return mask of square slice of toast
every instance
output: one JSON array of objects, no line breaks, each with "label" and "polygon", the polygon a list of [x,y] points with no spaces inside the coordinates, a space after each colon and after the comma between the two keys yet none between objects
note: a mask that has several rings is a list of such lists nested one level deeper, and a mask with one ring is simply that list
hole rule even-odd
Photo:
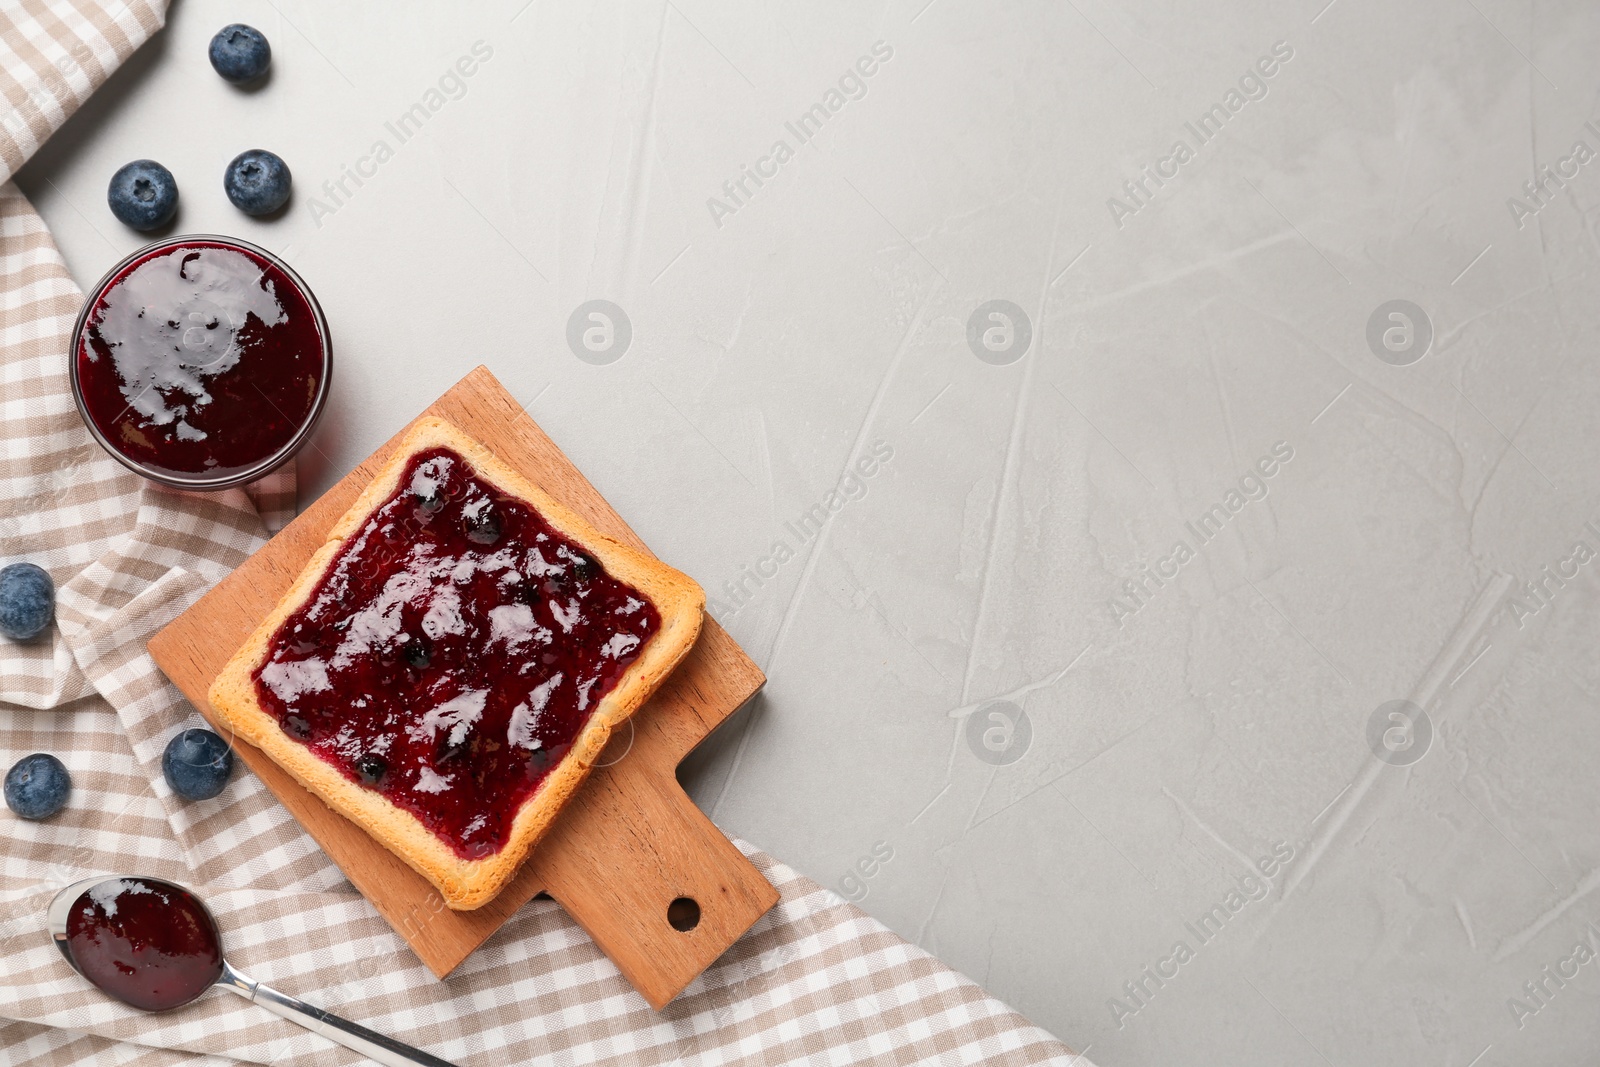
[{"label": "square slice of toast", "polygon": [[450,422],[429,416],[418,421],[309,562],[281,601],[219,673],[207,696],[220,722],[267,754],[328,805],[360,826],[431,882],[453,910],[481,908],[505,886],[591,770],[613,731],[635,713],[693,646],[701,627],[705,593],[686,575],[599,532]]}]

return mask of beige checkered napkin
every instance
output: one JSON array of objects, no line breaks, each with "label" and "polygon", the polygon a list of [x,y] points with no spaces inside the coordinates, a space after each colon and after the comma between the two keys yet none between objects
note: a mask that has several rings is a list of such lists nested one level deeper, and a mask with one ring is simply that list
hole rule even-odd
[{"label": "beige checkered napkin", "polygon": [[23,163],[138,46],[164,25],[166,0],[104,0],[98,3],[55,0],[5,0],[0,5],[0,93],[4,93],[0,114],[0,182],[9,181]]},{"label": "beige checkered napkin", "polygon": [[[242,770],[216,800],[181,804],[160,777],[159,754],[175,729],[201,721],[144,652],[146,639],[257,548],[294,506],[292,470],[249,493],[184,494],[157,487],[126,472],[93,443],[75,412],[66,376],[69,334],[82,299],[38,215],[12,185],[0,186],[0,564],[26,558],[48,568],[58,585],[57,624],[49,639],[20,645],[0,640],[0,765],[33,751],[57,753],[74,776],[71,804],[54,819],[33,824],[0,812],[0,1065],[355,1063],[357,1057],[236,998],[217,993],[170,1014],[143,1015],[100,996],[68,968],[43,934],[44,907],[58,887],[91,873],[142,873],[195,885],[217,913],[233,961],[253,976],[465,1065],[544,1062],[596,1064],[949,1063],[1071,1063],[1069,1050],[952,971],[857,910],[748,845],[740,845],[783,894],[779,906],[662,1013],[653,1012],[582,931],[552,901],[534,901],[444,983],[436,980],[256,779]],[[5,179],[165,17],[161,1],[0,0],[0,153]]]}]

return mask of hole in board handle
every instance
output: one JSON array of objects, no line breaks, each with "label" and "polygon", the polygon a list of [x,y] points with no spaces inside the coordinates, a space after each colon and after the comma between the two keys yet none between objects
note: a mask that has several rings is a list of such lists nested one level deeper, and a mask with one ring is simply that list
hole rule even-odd
[{"label": "hole in board handle", "polygon": [[675,930],[686,933],[696,929],[701,917],[700,905],[694,899],[687,897],[678,897],[669,904],[667,911],[667,920]]}]

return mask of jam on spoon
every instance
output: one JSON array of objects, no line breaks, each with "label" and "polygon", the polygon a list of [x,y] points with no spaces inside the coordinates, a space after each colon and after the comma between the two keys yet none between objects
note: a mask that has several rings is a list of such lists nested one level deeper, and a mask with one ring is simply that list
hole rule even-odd
[{"label": "jam on spoon", "polygon": [[166,883],[138,878],[105,880],[81,895],[68,915],[67,938],[75,962],[89,981],[121,1001],[146,1011],[161,1011],[190,1002],[216,982],[222,971],[221,937],[209,913],[190,892]]},{"label": "jam on spoon", "polygon": [[90,982],[114,998],[144,1011],[163,1011],[189,1003],[213,985],[219,985],[283,1017],[389,1067],[453,1067],[448,1062],[309,1005],[235,971],[223,957],[219,927],[202,901],[182,886],[150,877],[103,876],[72,883],[55,894],[45,920],[50,936],[69,963]]}]

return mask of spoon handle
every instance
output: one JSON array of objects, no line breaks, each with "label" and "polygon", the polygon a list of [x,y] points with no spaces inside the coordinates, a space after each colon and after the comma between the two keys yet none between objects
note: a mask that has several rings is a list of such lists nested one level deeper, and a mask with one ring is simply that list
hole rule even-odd
[{"label": "spoon handle", "polygon": [[218,984],[282,1017],[388,1067],[456,1067],[451,1063],[313,1006],[252,979],[225,964],[225,971]]}]

